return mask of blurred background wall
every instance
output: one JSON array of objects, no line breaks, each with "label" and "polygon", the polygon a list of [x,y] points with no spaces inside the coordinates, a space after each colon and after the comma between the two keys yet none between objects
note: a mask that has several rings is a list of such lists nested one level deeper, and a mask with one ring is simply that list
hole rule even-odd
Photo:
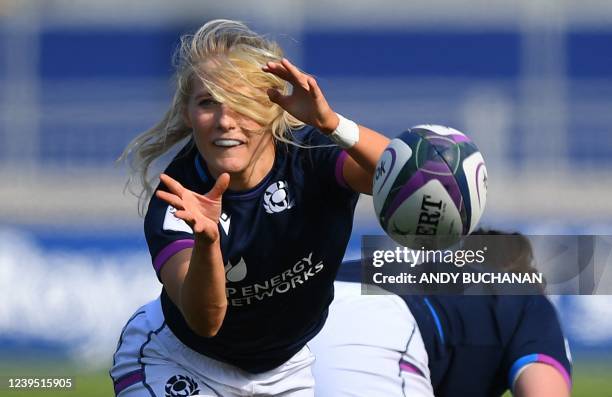
[{"label": "blurred background wall", "polygon": [[[317,78],[336,111],[393,137],[412,125],[426,123],[447,124],[472,135],[486,158],[489,174],[489,195],[483,225],[499,229],[552,234],[591,233],[612,234],[612,2],[601,0],[570,1],[546,0],[340,1],[172,1],[0,0],[0,348],[3,356],[46,352],[94,365],[107,366],[121,327],[133,310],[159,293],[160,287],[151,268],[135,198],[124,192],[127,168],[114,162],[130,139],[160,120],[167,108],[173,91],[171,56],[181,34],[191,32],[210,18],[242,19],[259,32],[267,32],[284,46],[288,57]],[[612,300],[607,296],[556,299],[573,347],[581,351],[612,352]],[[351,252],[358,252],[360,234],[378,233],[368,197],[361,200]]]}]

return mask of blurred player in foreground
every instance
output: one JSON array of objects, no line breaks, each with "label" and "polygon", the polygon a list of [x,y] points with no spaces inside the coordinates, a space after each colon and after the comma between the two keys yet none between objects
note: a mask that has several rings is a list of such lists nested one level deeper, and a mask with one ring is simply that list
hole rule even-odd
[{"label": "blurred player in foreground", "polygon": [[126,150],[144,187],[142,198],[147,199],[153,191],[148,174],[150,164],[179,142],[187,142],[165,171],[149,203],[145,219],[145,232],[155,271],[163,284],[162,296],[138,310],[122,331],[111,371],[117,396],[242,396],[253,395],[312,396],[315,388],[310,366],[315,359],[305,344],[323,327],[333,295],[333,282],[351,233],[354,211],[359,192],[370,193],[375,164],[390,140],[333,112],[314,79],[284,59],[278,45],[236,21],[216,20],[203,25],[193,36],[183,37],[177,56],[177,88],[172,106],[160,123],[134,140]]},{"label": "blurred player in foreground", "polygon": [[[361,267],[359,260],[341,265],[336,286],[336,294],[325,326],[309,345],[317,357],[314,368],[317,396],[392,396],[483,397],[500,396],[509,388],[516,397],[562,397],[571,395],[571,363],[568,349],[554,308],[544,295],[522,296],[427,296],[361,295],[360,273]],[[531,266],[532,253],[529,241],[522,236],[523,243],[513,247],[500,246],[495,248],[508,259],[505,267],[516,271],[528,271]]]}]

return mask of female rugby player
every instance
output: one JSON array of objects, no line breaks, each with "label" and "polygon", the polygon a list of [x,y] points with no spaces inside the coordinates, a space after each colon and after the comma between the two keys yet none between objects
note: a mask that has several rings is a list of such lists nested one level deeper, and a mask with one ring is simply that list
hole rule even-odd
[{"label": "female rugby player", "polygon": [[[206,23],[194,35],[183,37],[176,57],[176,91],[170,109],[158,124],[132,141],[122,157],[131,157],[136,177],[143,183],[142,200],[150,198],[143,225],[154,268],[163,286],[160,298],[140,308],[122,331],[111,372],[117,396],[213,396],[254,395],[313,396],[311,365],[314,359],[306,344],[323,326],[333,294],[333,281],[349,240],[358,193],[371,193],[371,182],[376,162],[390,140],[333,112],[316,81],[283,57],[279,46],[236,21],[216,20]],[[184,145],[160,177],[161,182],[154,190],[148,174],[151,163],[180,142]]]}]

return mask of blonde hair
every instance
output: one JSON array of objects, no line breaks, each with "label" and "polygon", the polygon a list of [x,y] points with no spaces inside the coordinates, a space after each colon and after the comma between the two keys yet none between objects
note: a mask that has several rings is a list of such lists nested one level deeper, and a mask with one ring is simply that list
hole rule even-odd
[{"label": "blonde hair", "polygon": [[[262,132],[270,132],[276,141],[291,142],[285,132],[300,127],[302,123],[269,100],[266,89],[273,88],[284,94],[289,92],[290,84],[275,75],[261,71],[261,67],[269,61],[279,62],[282,58],[283,54],[278,44],[252,31],[242,22],[221,19],[211,21],[202,26],[195,34],[183,36],[174,57],[176,90],[170,107],[161,121],[132,140],[126,147],[118,161],[130,160],[130,175],[126,185],[139,199],[139,211],[141,215],[145,212],[147,203],[154,190],[152,183],[157,179],[157,175],[150,179],[148,173],[153,162],[177,144],[192,134],[192,130],[185,122],[186,107],[193,88],[193,79],[198,78],[216,101],[225,104],[241,115],[256,121],[262,128]],[[139,191],[131,190],[134,183],[141,187]]]}]

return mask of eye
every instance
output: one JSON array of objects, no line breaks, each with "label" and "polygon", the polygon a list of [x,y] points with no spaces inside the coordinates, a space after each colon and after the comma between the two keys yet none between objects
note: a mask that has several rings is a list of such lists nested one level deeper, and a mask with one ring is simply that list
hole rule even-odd
[{"label": "eye", "polygon": [[219,104],[219,102],[215,100],[211,97],[207,97],[209,98],[203,98],[199,100],[198,105],[201,106],[205,107],[212,106]]}]

